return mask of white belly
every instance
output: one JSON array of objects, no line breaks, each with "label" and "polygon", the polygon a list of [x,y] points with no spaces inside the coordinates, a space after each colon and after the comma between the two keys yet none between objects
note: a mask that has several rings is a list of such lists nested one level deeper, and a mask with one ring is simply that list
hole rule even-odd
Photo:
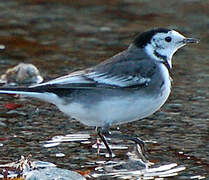
[{"label": "white belly", "polygon": [[117,97],[110,98],[102,101],[96,104],[91,104],[89,107],[82,104],[73,102],[66,106],[62,105],[58,105],[59,109],[68,115],[89,126],[95,126],[100,127],[112,125],[117,124],[121,124],[141,119],[147,117],[155,112],[164,104],[168,97],[170,93],[170,89],[171,85],[168,72],[164,64],[161,68],[163,75],[164,79],[164,83],[161,88],[161,93],[153,95],[142,95],[139,91],[139,93],[136,92],[129,96]]}]

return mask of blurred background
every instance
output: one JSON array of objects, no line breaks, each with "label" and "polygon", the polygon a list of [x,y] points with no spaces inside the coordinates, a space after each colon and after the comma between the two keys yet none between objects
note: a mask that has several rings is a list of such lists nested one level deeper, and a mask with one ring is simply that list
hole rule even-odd
[{"label": "blurred background", "polygon": [[[122,133],[131,135],[133,133],[148,141],[154,141],[158,143],[147,143],[147,148],[151,158],[156,163],[176,163],[187,168],[171,179],[203,179],[208,177],[209,173],[209,9],[209,1],[205,0],[157,0],[47,0],[12,0],[6,1],[0,0],[0,7],[0,59],[0,74],[4,74],[6,70],[22,62],[34,64],[39,70],[44,79],[49,79],[64,75],[72,71],[92,66],[121,51],[128,47],[136,34],[157,27],[162,27],[175,29],[187,37],[199,38],[201,43],[180,49],[173,58],[173,87],[171,95],[168,101],[159,111],[149,118],[120,126],[118,130]],[[106,161],[105,156],[96,156],[96,150],[91,147],[96,141],[94,128],[86,127],[74,120],[70,120],[61,113],[52,105],[35,100],[14,98],[10,96],[0,96],[0,164],[16,161],[21,156],[31,154],[33,159],[51,162],[62,168],[73,170],[96,172],[95,168],[101,165],[96,161]],[[40,144],[58,135],[75,134],[80,133],[92,134],[91,138],[88,143],[72,142],[49,148],[45,148]],[[114,151],[116,155],[115,162],[128,161],[127,153],[133,144],[129,143],[128,150],[119,149]],[[8,103],[12,103],[20,105],[17,109],[10,109],[4,105]],[[118,127],[112,127],[113,132]],[[57,156],[60,152],[64,156]],[[116,144],[122,142],[112,141]]]}]

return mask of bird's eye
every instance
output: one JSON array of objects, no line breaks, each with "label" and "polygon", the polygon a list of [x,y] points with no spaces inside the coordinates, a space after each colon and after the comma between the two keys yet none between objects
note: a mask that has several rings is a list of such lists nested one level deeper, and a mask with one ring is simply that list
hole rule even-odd
[{"label": "bird's eye", "polygon": [[166,42],[171,42],[172,38],[169,36],[168,35],[165,39]]}]

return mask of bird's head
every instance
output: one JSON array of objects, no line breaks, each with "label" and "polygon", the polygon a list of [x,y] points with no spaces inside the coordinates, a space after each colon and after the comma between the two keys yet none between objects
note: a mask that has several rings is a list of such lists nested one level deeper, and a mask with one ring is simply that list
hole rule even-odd
[{"label": "bird's head", "polygon": [[143,33],[138,35],[134,40],[133,43],[137,48],[143,48],[148,55],[157,60],[162,61],[167,61],[171,68],[171,59],[174,53],[180,48],[190,43],[198,43],[198,40],[197,40],[193,38],[187,38],[182,35],[178,32],[177,31],[163,28],[158,28],[160,29],[154,29]]}]

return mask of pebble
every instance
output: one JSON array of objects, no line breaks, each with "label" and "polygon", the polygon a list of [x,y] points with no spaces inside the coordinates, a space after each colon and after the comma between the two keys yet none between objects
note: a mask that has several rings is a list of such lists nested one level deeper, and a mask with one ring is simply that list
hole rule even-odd
[{"label": "pebble", "polygon": [[48,168],[37,170],[32,171],[26,176],[26,180],[85,180],[85,178],[76,172],[64,169],[57,168],[55,167],[51,167],[53,168]]},{"label": "pebble", "polygon": [[0,127],[6,127],[8,126],[4,123],[0,121]]}]

